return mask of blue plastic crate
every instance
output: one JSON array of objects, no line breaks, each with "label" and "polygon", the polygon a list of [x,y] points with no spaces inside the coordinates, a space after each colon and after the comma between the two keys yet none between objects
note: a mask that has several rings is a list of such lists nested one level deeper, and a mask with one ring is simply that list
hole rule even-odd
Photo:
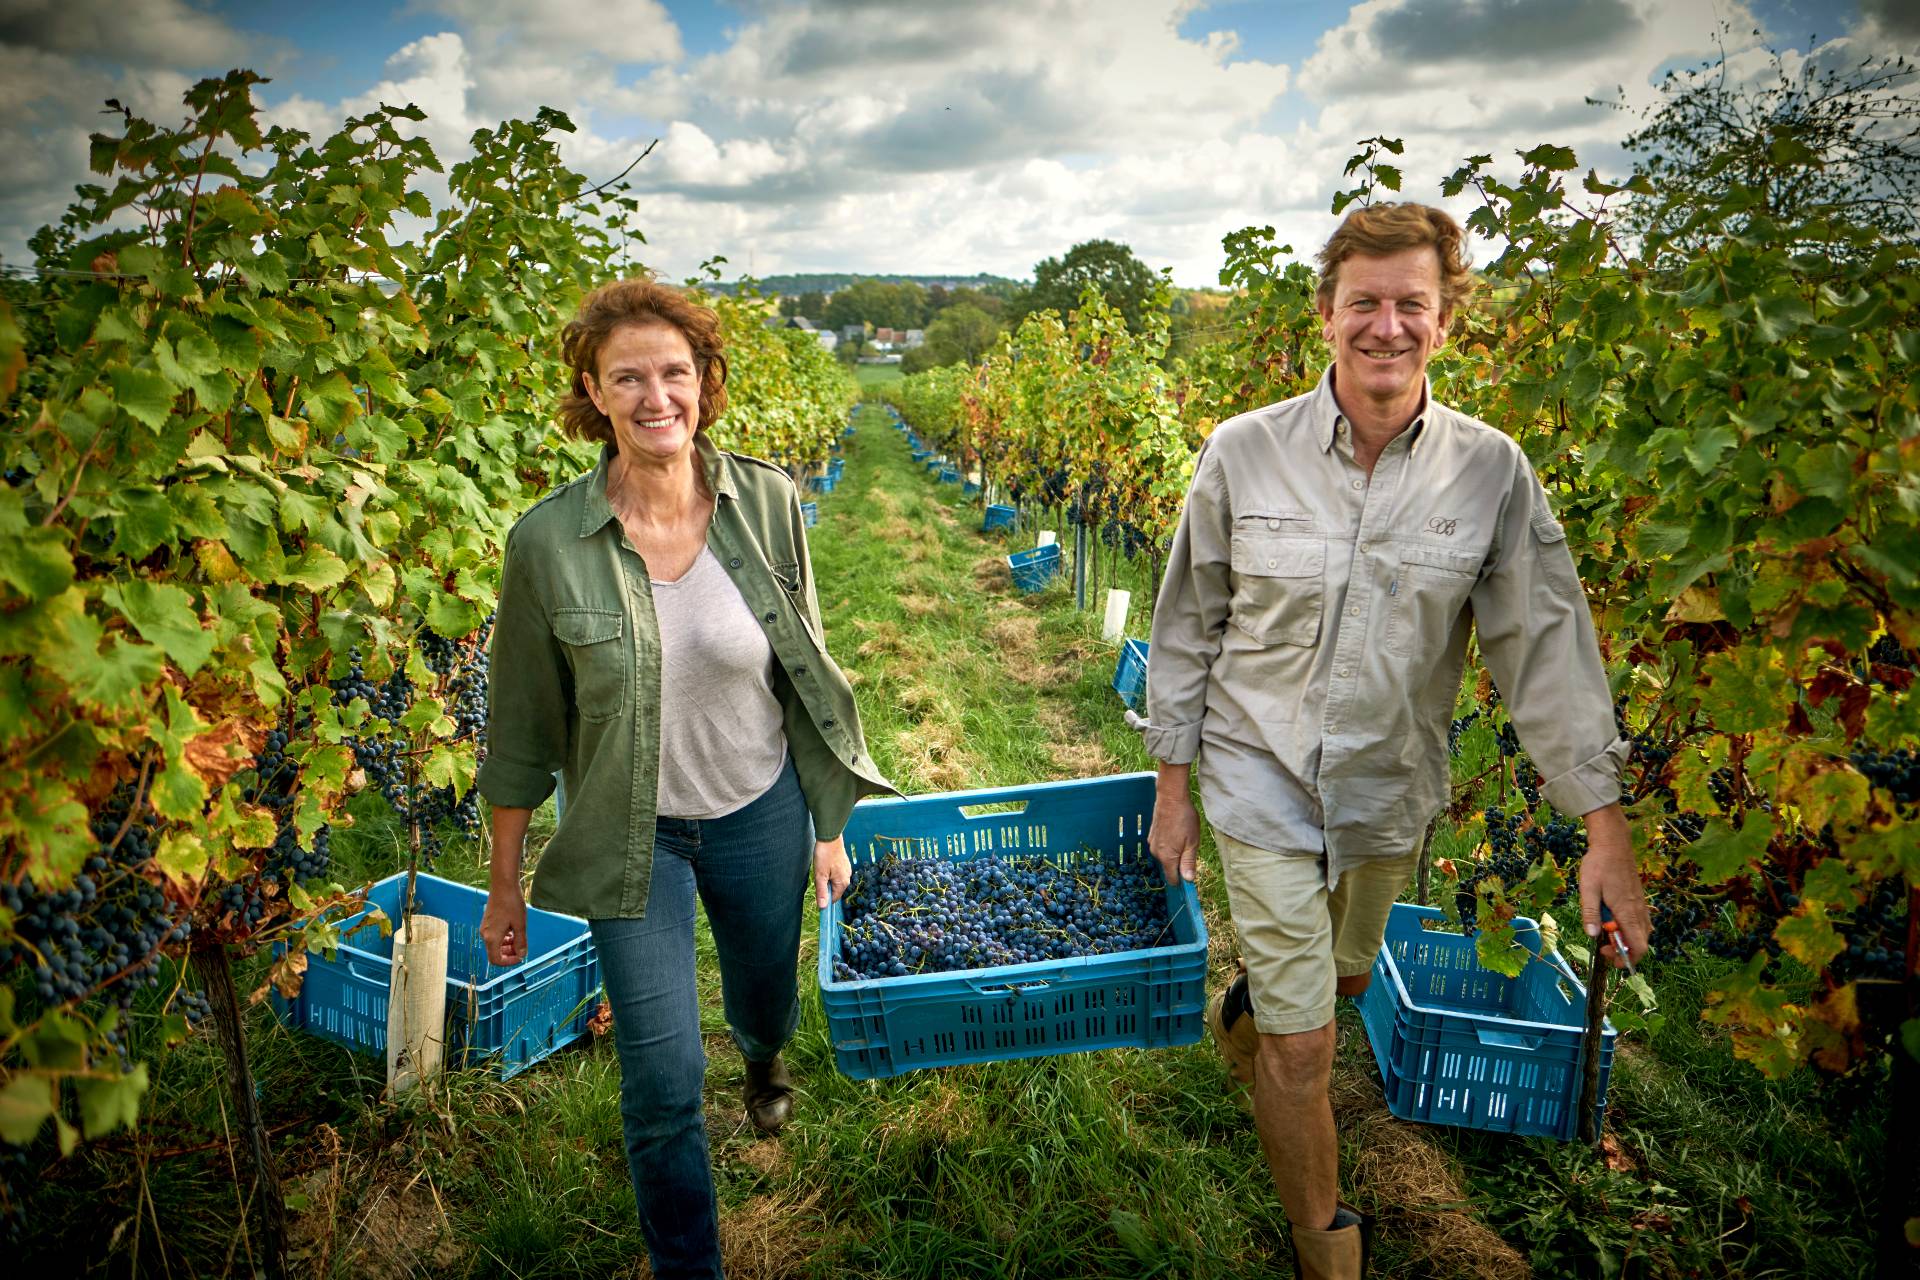
[{"label": "blue plastic crate", "polygon": [[1042,590],[1062,567],[1062,552],[1056,543],[1010,554],[1007,558],[1014,585],[1023,592],[1032,593]]},{"label": "blue plastic crate", "polygon": [[[1404,1120],[1571,1140],[1575,1136],[1586,1013],[1585,987],[1559,955],[1539,960],[1540,935],[1534,922],[1521,916],[1514,921],[1520,942],[1536,957],[1512,980],[1479,965],[1474,938],[1422,928],[1422,921],[1445,919],[1441,909],[1399,902],[1393,908],[1361,1010],[1391,1112]],[[1597,1121],[1602,1118],[1616,1035],[1610,1023],[1603,1027]]]},{"label": "blue plastic crate", "polygon": [[1145,694],[1149,648],[1148,642],[1127,637],[1122,643],[1112,685],[1125,705],[1137,712],[1141,710]]},{"label": "blue plastic crate", "polygon": [[830,475],[817,475],[810,478],[809,485],[811,491],[821,493],[832,493],[837,482],[835,478]]},{"label": "blue plastic crate", "polygon": [[1001,529],[1012,529],[1016,521],[1016,509],[1010,505],[992,504],[985,508],[982,526],[983,533]]},{"label": "blue plastic crate", "polygon": [[818,503],[813,501],[801,503],[801,510],[804,526],[809,528],[817,526],[818,520]]},{"label": "blue plastic crate", "polygon": [[[493,1060],[502,1079],[509,1078],[587,1034],[601,986],[598,962],[586,920],[529,907],[527,937],[530,960],[508,968],[489,964],[479,930],[486,892],[422,873],[417,879],[416,911],[449,921],[445,1039],[447,1065],[459,1068]],[[332,959],[311,951],[300,995],[289,1001],[274,994],[274,1004],[287,1024],[362,1052],[385,1057],[393,941],[371,925],[338,946]],[[400,873],[372,885],[366,900],[398,924],[407,875]],[[342,935],[365,916],[364,911],[342,926]]]},{"label": "blue plastic crate", "polygon": [[966,480],[963,484],[962,491],[964,496],[972,496],[979,493],[981,486],[977,483],[971,480]]},{"label": "blue plastic crate", "polygon": [[[913,1069],[1120,1047],[1152,1048],[1193,1043],[1202,1035],[1208,939],[1194,884],[1168,885],[1169,944],[1149,949],[953,972],[842,982],[831,975],[840,944],[841,904],[833,903],[821,915],[818,976],[837,1067],[852,1079],[888,1077]],[[855,866],[885,857],[935,857],[953,860],[1042,855],[1064,864],[1109,853],[1152,861],[1146,842],[1153,809],[1155,774],[1136,774],[860,803],[844,831],[847,851]]]},{"label": "blue plastic crate", "polygon": [[827,473],[836,480],[841,477],[844,471],[845,461],[844,457],[836,456],[829,461]]},{"label": "blue plastic crate", "polygon": [[960,482],[960,474],[957,468],[949,466],[942,466],[937,474],[937,481],[942,484],[954,484]]}]

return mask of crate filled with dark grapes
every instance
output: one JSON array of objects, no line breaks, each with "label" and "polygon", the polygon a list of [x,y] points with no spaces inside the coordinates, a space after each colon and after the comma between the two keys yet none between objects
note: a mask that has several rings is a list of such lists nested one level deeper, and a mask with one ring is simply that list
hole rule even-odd
[{"label": "crate filled with dark grapes", "polygon": [[838,1067],[851,1078],[887,1077],[913,1069],[1120,1047],[1153,1048],[1194,1042],[1202,1033],[1208,935],[1193,885],[1167,885],[1146,844],[1154,797],[1154,774],[1140,774],[862,802],[844,832],[855,875],[845,896],[822,912],[819,981]]}]

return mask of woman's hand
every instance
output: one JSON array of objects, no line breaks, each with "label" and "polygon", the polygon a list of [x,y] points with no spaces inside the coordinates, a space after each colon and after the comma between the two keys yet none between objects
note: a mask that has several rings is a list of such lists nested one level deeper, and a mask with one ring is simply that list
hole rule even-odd
[{"label": "woman's hand", "polygon": [[817,841],[814,862],[814,875],[817,908],[824,910],[831,902],[838,901],[850,882],[852,871],[850,860],[846,852],[843,836],[827,841]]},{"label": "woman's hand", "polygon": [[526,960],[527,906],[523,895],[517,885],[507,889],[495,888],[489,892],[483,911],[480,928],[489,963],[506,968]]}]

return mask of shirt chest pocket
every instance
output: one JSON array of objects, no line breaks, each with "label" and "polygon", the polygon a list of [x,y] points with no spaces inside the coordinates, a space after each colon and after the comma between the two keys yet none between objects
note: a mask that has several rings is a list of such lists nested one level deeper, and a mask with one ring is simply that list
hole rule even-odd
[{"label": "shirt chest pocket", "polygon": [[1260,644],[1316,645],[1321,627],[1325,588],[1325,538],[1318,536],[1278,536],[1267,532],[1236,528],[1231,541],[1231,566],[1234,578],[1230,612],[1231,621]]},{"label": "shirt chest pocket", "polygon": [[564,648],[572,671],[575,707],[584,722],[606,722],[617,718],[625,711],[629,662],[624,638],[625,620],[622,611],[609,609],[562,608],[554,610],[551,616],[552,633]]},{"label": "shirt chest pocket", "polygon": [[1389,589],[1388,650],[1404,654],[1434,653],[1446,645],[1478,579],[1480,558],[1472,553],[1419,545],[1404,545],[1400,550],[1398,571]]}]

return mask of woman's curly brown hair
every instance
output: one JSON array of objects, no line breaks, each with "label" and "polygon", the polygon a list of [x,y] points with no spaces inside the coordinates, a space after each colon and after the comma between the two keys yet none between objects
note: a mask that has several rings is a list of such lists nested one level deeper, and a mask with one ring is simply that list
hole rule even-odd
[{"label": "woman's curly brown hair", "polygon": [[667,324],[681,333],[690,346],[700,378],[698,409],[700,430],[710,428],[726,410],[728,365],[718,314],[682,290],[643,277],[603,285],[584,296],[575,317],[563,330],[563,357],[571,371],[570,388],[560,407],[561,426],[573,437],[592,442],[615,443],[612,422],[595,406],[587,390],[587,378],[597,375],[599,357],[614,331],[624,325]]},{"label": "woman's curly brown hair", "polygon": [[1359,208],[1348,214],[1318,255],[1321,271],[1315,300],[1322,306],[1331,306],[1336,291],[1341,263],[1355,255],[1382,257],[1413,248],[1432,247],[1438,255],[1441,271],[1441,300],[1443,310],[1455,315],[1473,292],[1475,281],[1465,254],[1465,233],[1459,224],[1443,210],[1413,202],[1395,202]]}]

